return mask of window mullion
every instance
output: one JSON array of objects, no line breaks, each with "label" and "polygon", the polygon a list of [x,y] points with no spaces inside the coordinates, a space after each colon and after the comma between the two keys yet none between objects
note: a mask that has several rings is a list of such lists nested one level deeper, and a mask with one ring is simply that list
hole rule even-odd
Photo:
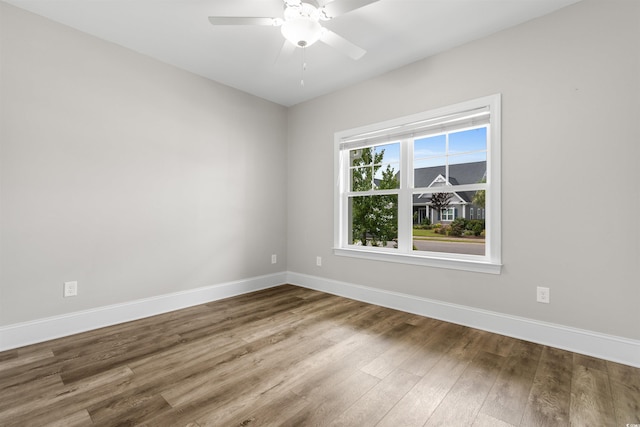
[{"label": "window mullion", "polygon": [[408,139],[401,140],[400,171],[401,180],[400,183],[400,191],[398,203],[398,252],[410,253],[412,249],[412,198],[413,176],[413,151],[412,140]]}]

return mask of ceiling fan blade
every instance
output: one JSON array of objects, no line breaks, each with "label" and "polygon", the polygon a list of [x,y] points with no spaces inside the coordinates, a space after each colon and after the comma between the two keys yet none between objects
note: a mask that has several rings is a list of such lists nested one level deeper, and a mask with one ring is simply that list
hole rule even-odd
[{"label": "ceiling fan blade", "polygon": [[[333,0],[325,4],[320,8],[321,16],[323,20],[329,20],[346,13],[360,8],[372,3],[379,1],[380,0]],[[319,1],[322,3],[322,0]]]},{"label": "ceiling fan blade", "polygon": [[287,40],[285,40],[283,45],[275,61],[276,62],[285,60],[292,56],[293,52],[296,50],[296,46]]},{"label": "ceiling fan blade", "polygon": [[208,19],[212,25],[247,25],[270,26],[277,26],[282,24],[282,20],[278,18],[258,17],[234,17],[214,16],[210,16]]},{"label": "ceiling fan blade", "polygon": [[321,41],[330,46],[350,57],[355,60],[359,59],[365,55],[366,51],[352,43],[335,33],[325,28],[320,38]]}]

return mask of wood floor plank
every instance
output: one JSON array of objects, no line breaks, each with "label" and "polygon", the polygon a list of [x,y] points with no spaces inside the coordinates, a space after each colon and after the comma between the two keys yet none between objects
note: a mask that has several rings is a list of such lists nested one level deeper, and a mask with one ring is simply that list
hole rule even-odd
[{"label": "wood floor plank", "polygon": [[612,395],[617,425],[640,424],[640,369],[627,366],[612,362],[606,362],[607,367],[607,371],[609,375]]},{"label": "wood floor plank", "polygon": [[232,426],[244,426],[248,427],[257,426],[266,427],[270,426],[275,427],[280,426],[284,419],[290,418],[308,406],[308,401],[291,392],[285,392],[281,394],[272,395],[265,399],[264,404],[258,403],[258,404],[238,413],[227,413],[220,411],[210,413],[203,417],[198,418],[197,422],[198,426],[205,427]]},{"label": "wood floor plank", "polygon": [[615,426],[615,415],[611,390],[608,375],[604,372],[597,369],[591,369],[582,365],[574,365],[573,375],[571,385],[570,420],[570,425],[599,426]]},{"label": "wood floor plank", "polygon": [[502,356],[508,356],[512,348],[518,340],[513,338],[502,335],[496,334],[490,334],[484,338],[479,348],[480,350]]},{"label": "wood floor plank", "polygon": [[322,296],[316,296],[315,298],[319,304],[309,304],[309,299],[299,299],[300,304],[290,310],[279,312],[273,316],[267,317],[256,323],[251,328],[244,328],[243,334],[238,335],[245,341],[250,342],[295,327],[296,325],[309,323],[309,317],[307,317],[299,310],[306,306],[308,315],[319,321],[323,318],[328,317],[349,311],[351,303],[347,300],[327,301],[327,298],[319,298]]},{"label": "wood floor plank", "polygon": [[61,383],[62,381],[59,375],[61,371],[61,363],[55,358],[50,359],[46,359],[36,362],[12,367],[14,368],[6,369],[0,374],[0,402],[3,395],[10,393],[18,387],[24,386],[28,389],[33,389],[34,385],[42,381],[46,381],[50,377],[56,377]]},{"label": "wood floor plank", "polygon": [[365,334],[359,334],[338,343],[328,350],[319,354],[300,369],[298,377],[293,379],[290,388],[295,394],[309,400],[314,400],[325,389],[331,389],[365,365],[378,356],[388,348],[389,344],[383,340],[379,340]]},{"label": "wood floor plank", "polygon": [[[232,331],[244,332],[245,328],[250,328],[260,324],[265,318],[275,315],[278,313],[290,310],[304,305],[304,300],[295,296],[289,297],[283,296],[277,299],[270,299],[261,306],[250,310],[239,306],[237,310],[233,307],[228,308],[228,313],[221,320],[214,322],[209,319],[203,324],[179,334],[185,340],[191,340],[201,338],[213,334],[217,334]],[[242,329],[238,330],[239,325],[243,325]],[[217,313],[217,318],[221,313]]]},{"label": "wood floor plank", "polygon": [[154,353],[126,364],[135,372],[137,378],[143,379],[156,377],[158,372],[162,372],[168,375],[178,370],[183,371],[185,375],[193,375],[211,364],[215,363],[215,359],[230,351],[248,345],[242,340],[233,336],[217,336],[210,338],[206,337],[186,343],[182,343],[166,349],[160,349]]},{"label": "wood floor plank", "polygon": [[505,422],[501,420],[482,413],[479,413],[472,425],[472,427],[512,427],[516,426],[516,425]]},{"label": "wood floor plank", "polygon": [[437,322],[430,319],[423,319],[425,320],[417,325],[410,323],[404,323],[406,326],[406,332],[398,333],[394,341],[394,345],[369,364],[361,368],[364,372],[382,379],[405,363],[410,357],[419,352],[425,342],[436,327]]},{"label": "wood floor plank", "polygon": [[572,354],[566,351],[549,347],[544,347],[529,398],[521,424],[523,426],[539,427],[546,426],[564,426],[569,425],[569,412],[571,393],[572,365]]},{"label": "wood floor plank", "polygon": [[322,387],[315,393],[315,398],[308,401],[308,405],[293,416],[282,421],[282,426],[297,426],[314,425],[316,426],[329,424],[333,419],[346,410],[355,402],[375,386],[380,380],[356,369],[352,375],[333,387]]},{"label": "wood floor plank", "polygon": [[54,415],[60,419],[71,415],[85,408],[94,402],[100,401],[113,385],[131,378],[133,372],[126,366],[109,371],[103,372],[91,378],[86,379],[80,383],[70,386],[64,386],[59,390],[45,391],[34,395],[32,399],[22,401],[18,404],[0,412],[0,418],[4,425],[44,425],[55,420]]},{"label": "wood floor plank", "polygon": [[427,421],[426,426],[472,425],[476,418],[483,404],[499,373],[505,358],[497,354],[480,351],[470,363],[438,407]]},{"label": "wood floor plank", "polygon": [[21,368],[27,365],[34,363],[39,363],[44,360],[48,359],[52,359],[54,356],[53,352],[49,349],[43,349],[36,352],[25,352],[25,354],[21,354],[16,351],[15,357],[5,360],[0,363],[0,373],[9,370],[17,368],[15,367]]},{"label": "wood floor plank", "polygon": [[[202,340],[184,343],[183,346],[188,346],[189,350],[177,352],[178,357],[181,353],[189,353],[189,361],[183,361],[170,355],[164,354],[154,360],[143,360],[132,365],[135,372],[141,376],[140,380],[147,376],[154,376],[158,370],[169,373],[172,383],[181,386],[186,386],[182,378],[189,378],[189,382],[195,378],[202,377],[221,361],[225,361],[228,356],[224,354],[224,348],[219,346],[212,352],[203,338]],[[243,353],[247,348],[246,342],[233,337],[228,337],[229,341],[227,348],[231,351]],[[224,373],[216,372],[212,379],[216,380],[216,387],[220,387],[221,379],[224,379]],[[291,351],[291,346],[287,346],[288,363],[294,363]],[[331,325],[319,325],[308,333],[312,334],[323,328],[329,328]],[[262,376],[257,376],[252,378],[252,386],[263,380]],[[340,307],[339,304],[323,311],[335,313]],[[277,344],[273,338],[268,338],[262,341],[266,344]],[[308,340],[304,345],[304,351],[312,350],[311,344]],[[291,331],[295,331],[294,325],[289,322]],[[225,402],[217,402],[221,409]],[[238,367],[228,366],[232,371]],[[211,388],[206,382],[204,388]],[[219,361],[210,356],[218,356]],[[285,318],[287,314],[282,314],[281,319]],[[254,359],[258,354],[251,355]],[[267,366],[262,363],[260,367]],[[194,348],[197,344],[199,348]]]},{"label": "wood floor plank", "polygon": [[51,375],[35,380],[31,380],[5,387],[0,390],[0,415],[4,411],[15,407],[26,401],[29,401],[38,396],[45,395],[53,395],[64,392],[65,388],[61,378],[57,375]]},{"label": "wood floor plank", "polygon": [[90,416],[87,410],[84,409],[74,413],[52,422],[47,422],[47,427],[81,427],[93,424],[93,421]]},{"label": "wood floor plank", "polygon": [[402,365],[402,369],[419,376],[423,376],[432,369],[434,365],[438,362],[465,333],[469,329],[462,326],[448,323],[441,322],[439,326],[430,328],[428,337],[425,341],[421,349],[415,353]]},{"label": "wood floor plank", "polygon": [[607,373],[607,364],[604,360],[589,356],[575,353],[573,355],[573,362],[575,367],[579,365],[589,369],[595,369]]},{"label": "wood floor plank", "polygon": [[401,426],[443,425],[508,426],[616,425],[640,424],[640,369],[547,347],[288,284],[189,308],[0,353],[0,427],[137,425],[153,427],[354,425]]},{"label": "wood floor plank", "polygon": [[422,426],[429,418],[447,395],[477,353],[476,347],[470,343],[477,342],[480,333],[476,330],[465,328],[460,335],[458,340],[449,350],[385,416],[377,425],[381,427],[406,426]]},{"label": "wood floor plank", "polygon": [[329,424],[331,426],[372,426],[378,423],[395,404],[419,381],[420,377],[399,369],[392,372],[383,379],[351,406]]},{"label": "wood floor plank", "polygon": [[94,423],[101,425],[139,425],[154,417],[157,413],[171,409],[169,404],[159,395],[154,395],[144,398],[135,395],[133,399],[119,400],[113,405],[99,405],[95,409],[90,411],[90,416]]},{"label": "wood floor plank", "polygon": [[340,341],[349,336],[355,333],[373,336],[380,336],[399,324],[404,322],[405,315],[400,312],[373,305],[358,303],[354,306],[352,306],[350,312],[337,321],[332,329],[325,333],[325,337],[331,340]]},{"label": "wood floor plank", "polygon": [[[197,400],[216,392],[211,386],[213,382],[224,384],[228,381],[239,382],[245,376],[253,376],[258,368],[263,369],[265,365],[271,366],[281,364],[286,366],[295,363],[296,357],[302,357],[330,344],[319,335],[306,331],[306,340],[293,332],[301,332],[301,326],[296,324],[291,330],[263,338],[250,343],[243,347],[223,355],[218,363],[200,374],[174,385],[161,394],[174,408],[191,400]],[[278,357],[286,352],[287,358]],[[295,330],[298,326],[300,330]]]},{"label": "wood floor plank", "polygon": [[65,360],[62,364],[60,375],[65,384],[71,384],[85,378],[91,377],[97,373],[103,371],[107,371],[132,362],[164,349],[169,349],[176,345],[180,342],[180,337],[176,335],[168,336],[149,336],[126,344],[114,344],[110,350],[98,354],[94,353],[84,356],[79,356],[72,360]]},{"label": "wood floor plank", "polygon": [[513,346],[499,375],[482,408],[481,413],[514,425],[518,425],[524,413],[542,352],[542,346],[530,342],[518,341]]},{"label": "wood floor plank", "polygon": [[640,424],[640,394],[633,389],[622,383],[612,381],[611,383],[616,421],[616,425]]}]

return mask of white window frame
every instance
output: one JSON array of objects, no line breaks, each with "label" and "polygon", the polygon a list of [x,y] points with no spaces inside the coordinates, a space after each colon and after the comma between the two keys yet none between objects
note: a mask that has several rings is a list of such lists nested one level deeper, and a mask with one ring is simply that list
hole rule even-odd
[{"label": "white window frame", "polygon": [[[502,265],[501,260],[501,95],[496,94],[379,123],[335,133],[334,150],[335,185],[334,200],[334,254],[371,260],[411,264],[495,274],[500,274]],[[398,248],[385,248],[349,244],[348,228],[348,205],[349,165],[348,156],[350,147],[375,145],[385,141],[389,142],[411,140],[428,126],[448,126],[458,118],[465,121],[461,128],[471,127],[475,111],[482,111],[486,120],[487,110],[490,118],[487,128],[487,183],[469,184],[456,187],[455,191],[486,190],[485,210],[486,215],[485,255],[475,255],[412,251],[412,196],[415,191],[413,187],[413,144],[401,142],[400,188],[398,192]]]}]

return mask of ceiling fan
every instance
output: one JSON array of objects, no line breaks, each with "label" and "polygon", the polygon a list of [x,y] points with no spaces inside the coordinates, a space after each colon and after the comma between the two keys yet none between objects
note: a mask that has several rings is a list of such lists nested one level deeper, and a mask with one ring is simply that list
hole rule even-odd
[{"label": "ceiling fan", "polygon": [[282,17],[210,16],[209,22],[214,25],[252,25],[281,27],[281,32],[286,40],[281,51],[287,53],[298,47],[307,48],[319,40],[341,52],[355,60],[360,59],[366,51],[321,25],[319,21],[327,21],[346,13],[360,8],[380,0],[284,0],[284,12]]}]

